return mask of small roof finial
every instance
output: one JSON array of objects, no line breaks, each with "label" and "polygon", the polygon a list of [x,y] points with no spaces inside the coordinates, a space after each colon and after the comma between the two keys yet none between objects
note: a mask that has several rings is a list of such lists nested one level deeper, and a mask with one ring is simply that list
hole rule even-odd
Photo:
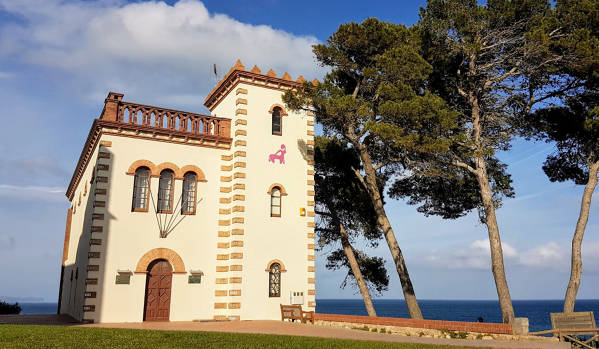
[{"label": "small roof finial", "polygon": [[292,78],[288,72],[285,72],[282,77],[283,81],[284,80],[292,81]]},{"label": "small roof finial", "polygon": [[319,83],[318,78],[317,80],[316,78],[312,80],[312,84],[315,86],[317,86]]},{"label": "small roof finial", "polygon": [[296,82],[301,83],[307,82],[306,81],[306,80],[301,74],[296,81]]},{"label": "small roof finial", "polygon": [[245,70],[245,68],[240,59],[239,59],[235,62],[237,63],[233,66],[233,70]]},{"label": "small roof finial", "polygon": [[261,70],[256,66],[258,65],[254,65],[254,66],[251,71],[252,73],[261,74]]},{"label": "small roof finial", "polygon": [[266,75],[270,77],[272,77],[276,78],[277,76],[274,70],[272,69],[270,69],[267,73]]}]

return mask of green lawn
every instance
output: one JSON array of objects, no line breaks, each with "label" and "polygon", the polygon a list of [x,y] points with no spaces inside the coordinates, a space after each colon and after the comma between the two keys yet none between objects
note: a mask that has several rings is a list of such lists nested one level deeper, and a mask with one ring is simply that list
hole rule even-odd
[{"label": "green lawn", "polygon": [[54,326],[10,325],[0,325],[0,348],[75,348],[79,349],[88,348],[98,349],[117,348],[133,348],[137,349],[154,348],[166,348],[170,349],[187,348],[213,348],[217,349],[238,348],[296,348],[300,349],[313,348],[329,348],[352,349],[365,348],[369,349],[390,348],[404,348],[408,349],[423,348],[429,349],[438,348],[457,349],[457,347],[358,341],[302,337],[254,334],[241,334],[210,332],[162,331],[97,328],[62,327]]}]

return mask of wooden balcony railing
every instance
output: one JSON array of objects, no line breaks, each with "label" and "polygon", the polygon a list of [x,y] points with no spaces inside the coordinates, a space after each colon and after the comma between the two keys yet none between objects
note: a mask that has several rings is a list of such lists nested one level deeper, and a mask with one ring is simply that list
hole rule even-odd
[{"label": "wooden balcony railing", "polygon": [[110,92],[106,101],[104,110],[101,119],[108,121],[115,121],[120,124],[141,126],[145,129],[156,129],[156,131],[164,131],[201,137],[205,136],[230,138],[231,120],[229,119],[157,107],[122,101],[123,95],[118,93]]}]

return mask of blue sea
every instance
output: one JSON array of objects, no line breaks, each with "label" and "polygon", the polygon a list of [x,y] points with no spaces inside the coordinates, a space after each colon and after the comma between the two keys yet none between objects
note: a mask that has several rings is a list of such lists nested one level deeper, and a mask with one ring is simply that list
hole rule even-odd
[{"label": "blue sea", "polygon": [[[486,300],[475,301],[469,300],[418,300],[425,319],[477,322],[478,317],[482,317],[484,322],[501,322],[501,313],[498,301]],[[563,300],[514,300],[513,304],[516,317],[527,317],[529,321],[529,328],[530,332],[551,329],[550,312],[563,312]],[[354,315],[367,315],[365,307],[362,299],[348,300],[324,299],[317,299],[316,313],[323,313]],[[406,304],[403,300],[394,300],[374,299],[373,303],[378,316],[405,318],[409,317]],[[599,325],[599,299],[597,300],[576,300],[575,311],[593,311],[597,322]]]},{"label": "blue sea", "polygon": [[[477,317],[482,317],[485,322],[501,322],[501,314],[498,301],[441,300],[419,300],[423,316],[427,319],[462,321],[477,321]],[[513,305],[517,317],[529,317],[529,331],[539,331],[551,328],[549,313],[554,312],[562,312],[563,300],[514,300]],[[318,299],[316,312],[321,313],[356,315],[367,315],[363,301],[359,299]],[[378,316],[406,318],[408,314],[405,302],[401,300],[395,300],[375,299],[373,302]],[[22,307],[22,314],[56,314],[57,303],[19,303]],[[593,311],[599,325],[599,299],[597,300],[577,300],[575,311]]]}]

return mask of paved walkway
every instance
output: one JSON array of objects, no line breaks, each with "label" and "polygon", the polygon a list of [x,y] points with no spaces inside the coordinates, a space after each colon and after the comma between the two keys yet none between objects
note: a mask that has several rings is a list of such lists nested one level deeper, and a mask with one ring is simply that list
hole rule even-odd
[{"label": "paved walkway", "polygon": [[480,340],[446,339],[413,337],[367,332],[358,330],[324,327],[306,324],[264,320],[256,321],[208,322],[160,322],[126,323],[78,324],[74,324],[70,318],[56,315],[36,316],[18,315],[20,316],[0,316],[0,323],[36,324],[40,324],[71,325],[83,327],[96,327],[183,331],[205,331],[243,333],[254,333],[332,338],[358,340],[441,345],[499,348],[522,348],[559,349],[570,349],[570,345],[562,342],[536,341],[514,341]]}]

